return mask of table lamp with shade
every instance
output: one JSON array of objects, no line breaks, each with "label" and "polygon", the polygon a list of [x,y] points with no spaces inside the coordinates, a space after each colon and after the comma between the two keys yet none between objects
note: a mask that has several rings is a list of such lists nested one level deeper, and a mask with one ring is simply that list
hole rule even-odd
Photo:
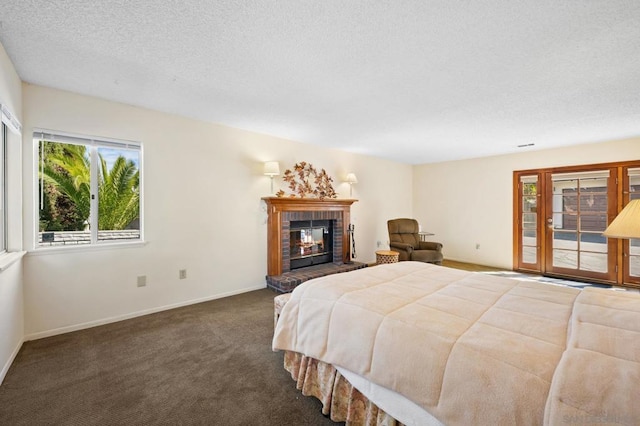
[{"label": "table lamp with shade", "polygon": [[605,236],[611,238],[619,238],[623,239],[640,238],[640,199],[635,199],[630,201],[609,225],[602,234]]}]

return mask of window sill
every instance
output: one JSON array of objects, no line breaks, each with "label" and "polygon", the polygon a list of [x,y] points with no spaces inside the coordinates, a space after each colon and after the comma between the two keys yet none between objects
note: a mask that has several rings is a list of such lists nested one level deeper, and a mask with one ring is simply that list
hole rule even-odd
[{"label": "window sill", "polygon": [[23,257],[27,253],[24,251],[19,251],[15,252],[7,252],[0,255],[0,272],[4,271]]},{"label": "window sill", "polygon": [[69,253],[85,252],[105,250],[124,249],[141,247],[145,246],[149,243],[145,241],[137,241],[133,242],[127,242],[103,244],[83,245],[48,247],[40,247],[29,251],[28,256],[34,256],[54,254]]}]

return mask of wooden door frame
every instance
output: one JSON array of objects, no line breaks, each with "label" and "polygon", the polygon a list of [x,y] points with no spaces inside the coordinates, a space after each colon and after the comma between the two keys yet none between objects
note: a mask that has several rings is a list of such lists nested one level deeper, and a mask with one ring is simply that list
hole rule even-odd
[{"label": "wooden door frame", "polygon": [[[513,209],[514,213],[513,222],[513,260],[514,270],[542,273],[542,264],[544,257],[544,246],[540,241],[542,234],[544,225],[541,220],[542,214],[544,211],[544,197],[541,196],[544,187],[543,174],[538,172],[531,173],[527,171],[519,172],[515,171],[513,175]],[[536,265],[532,267],[533,264],[525,264],[519,260],[522,258],[522,229],[520,223],[523,214],[522,197],[522,191],[520,187],[520,179],[525,176],[536,176],[537,180],[537,206],[536,217],[537,225],[536,229],[537,237],[537,242]]]},{"label": "wooden door frame", "polygon": [[[540,196],[538,202],[538,212],[537,219],[538,223],[539,247],[538,254],[540,267],[536,270],[525,266],[520,262],[521,246],[521,231],[520,218],[522,213],[521,198],[519,183],[521,176],[538,175],[538,195],[547,194],[547,176],[556,173],[566,173],[615,168],[616,170],[611,173],[611,179],[615,178],[615,198],[610,198],[608,206],[608,224],[612,221],[627,203],[629,198],[629,194],[624,194],[624,190],[628,185],[628,177],[625,171],[629,168],[640,168],[640,160],[632,161],[615,162],[521,170],[513,171],[513,270],[517,271],[547,274],[547,247],[544,236],[546,231],[547,205],[547,196]],[[636,283],[636,279],[630,279],[628,272],[629,265],[624,256],[629,250],[629,240],[617,239],[609,239],[609,250],[613,249],[616,253],[615,261],[609,264],[609,268],[618,268],[614,281],[571,276],[565,277],[635,287],[640,287],[640,280]],[[553,275],[564,276],[560,274]]]},{"label": "wooden door frame", "polygon": [[[623,256],[619,256],[618,263],[618,268],[619,282],[624,282],[630,286],[640,288],[640,277],[634,277],[630,276],[630,241],[627,239],[618,239],[619,249]],[[630,186],[630,181],[628,173],[628,169],[633,168],[639,168],[636,166],[627,166],[619,168],[619,181],[623,183],[618,187],[620,204],[618,205],[619,211],[630,202],[630,193],[628,189]]]}]

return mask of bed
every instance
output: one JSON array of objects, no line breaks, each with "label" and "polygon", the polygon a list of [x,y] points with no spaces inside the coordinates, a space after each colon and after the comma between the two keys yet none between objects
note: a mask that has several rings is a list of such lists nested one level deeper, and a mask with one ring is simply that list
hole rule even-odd
[{"label": "bed", "polygon": [[418,262],[400,262],[314,279],[297,287],[282,311],[274,333],[273,349],[286,351],[285,362],[299,377],[300,362],[314,364],[339,375],[339,379],[363,394],[368,402],[388,413],[372,423],[399,422],[406,424],[487,425],[513,424],[526,425],[581,423],[616,424],[640,424],[640,311],[640,295],[597,288],[576,289],[474,273]]}]

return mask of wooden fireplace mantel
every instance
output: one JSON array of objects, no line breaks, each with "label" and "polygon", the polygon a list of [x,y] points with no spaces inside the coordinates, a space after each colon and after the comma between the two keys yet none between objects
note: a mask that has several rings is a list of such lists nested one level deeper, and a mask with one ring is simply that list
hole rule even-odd
[{"label": "wooden fireplace mantel", "polygon": [[342,256],[343,262],[349,262],[350,258],[348,228],[350,221],[350,206],[358,200],[352,199],[329,199],[280,197],[262,197],[267,206],[268,219],[267,222],[267,240],[268,244],[267,251],[267,276],[280,275],[283,273],[282,264],[282,214],[286,212],[308,212],[337,211],[342,213]]}]

